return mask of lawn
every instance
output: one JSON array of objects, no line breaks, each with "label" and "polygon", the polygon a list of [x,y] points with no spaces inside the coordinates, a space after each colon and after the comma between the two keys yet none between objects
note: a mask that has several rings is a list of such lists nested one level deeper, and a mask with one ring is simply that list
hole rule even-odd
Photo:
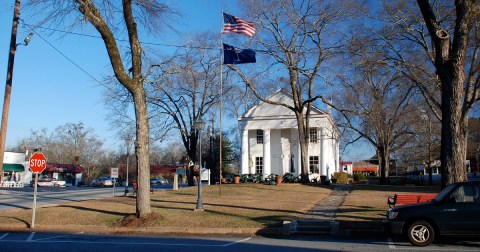
[{"label": "lawn", "polygon": [[[221,186],[221,197],[218,186],[203,186],[203,201],[205,212],[194,212],[197,199],[197,187],[183,188],[179,190],[156,191],[151,196],[151,207],[153,214],[143,219],[132,218],[135,212],[135,196],[98,199],[47,207],[36,208],[36,228],[45,225],[52,225],[112,227],[162,227],[185,228],[199,227],[208,228],[249,228],[280,227],[283,221],[298,218],[317,203],[330,194],[331,190],[327,187],[296,184],[267,185],[259,184],[227,184]],[[420,192],[439,192],[440,187],[399,186],[358,185],[352,185],[352,189],[336,213],[335,219],[340,222],[341,229],[363,230],[382,229],[381,221],[385,218],[385,214],[388,209],[387,198],[397,193]],[[4,227],[9,226],[20,228],[29,227],[32,219],[32,210],[11,210],[0,212],[0,226]]]},{"label": "lawn", "polygon": [[387,202],[388,197],[392,197],[396,193],[415,193],[419,192],[432,193],[437,193],[440,191],[440,187],[416,186],[392,186],[370,185],[353,185],[352,189],[339,209],[336,214],[336,220],[340,222],[340,227],[343,229],[381,229],[382,225],[381,221],[385,219],[386,212],[389,208]]},{"label": "lawn", "polygon": [[[74,225],[120,227],[125,226],[160,227],[189,227],[222,228],[249,227],[247,228],[279,227],[284,220],[291,220],[297,218],[319,201],[328,196],[331,190],[324,187],[295,184],[282,184],[277,186],[258,184],[222,184],[220,197],[218,186],[203,186],[203,201],[205,212],[194,212],[197,198],[197,187],[191,187],[178,190],[156,191],[151,195],[151,207],[153,214],[147,218],[141,220],[131,217],[135,212],[135,200],[133,196],[98,199],[47,207],[37,208],[35,225]],[[29,227],[32,219],[32,209],[25,210],[11,210],[0,212],[0,222],[2,226]]]}]

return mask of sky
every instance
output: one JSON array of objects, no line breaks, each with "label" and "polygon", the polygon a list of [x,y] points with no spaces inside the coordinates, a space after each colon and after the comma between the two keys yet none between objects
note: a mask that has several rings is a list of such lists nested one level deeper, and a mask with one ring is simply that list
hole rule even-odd
[{"label": "sky", "polygon": [[[102,93],[105,89],[97,81],[113,74],[102,39],[97,38],[59,33],[52,34],[40,28],[35,28],[36,33],[32,38],[28,46],[18,46],[16,51],[13,78],[6,142],[7,149],[14,146],[22,139],[30,135],[31,131],[45,129],[51,132],[57,127],[70,123],[83,123],[86,127],[94,129],[94,134],[104,142],[104,148],[114,150],[122,149],[125,141],[118,138],[108,119],[108,112],[102,101]],[[208,31],[220,33],[222,24],[221,10],[233,15],[238,15],[233,1],[208,0],[171,1],[176,4],[175,8],[183,15],[174,24],[179,33],[167,32],[151,41],[142,41],[170,45],[179,44],[183,36],[194,33]],[[12,24],[14,0],[0,0],[0,54],[0,77],[4,77],[2,84],[5,83],[6,77],[9,47]],[[21,22],[18,27],[17,44],[22,41],[32,30]],[[25,24],[35,25],[35,20],[28,16],[27,12],[21,11],[20,17]],[[95,36],[99,36],[97,32],[91,27],[78,32]],[[153,46],[161,53],[167,53],[173,50],[167,46]],[[4,85],[0,85],[0,100],[3,105]]]},{"label": "sky", "polygon": [[[102,93],[105,89],[97,81],[113,74],[102,39],[73,35],[62,36],[62,33],[51,34],[43,29],[35,28],[36,33],[32,38],[28,46],[18,46],[16,51],[13,78],[6,142],[7,148],[15,146],[20,140],[30,135],[31,130],[46,129],[50,132],[57,127],[70,123],[76,123],[83,122],[86,127],[93,128],[95,133],[105,144],[106,148],[115,149],[124,142],[117,137],[108,120],[108,112],[102,101]],[[209,31],[221,31],[221,1],[176,1],[182,17],[174,26],[181,34],[163,34],[157,41],[145,41],[156,42],[160,41],[166,44],[178,44],[178,38],[187,33]],[[3,52],[3,58],[0,54],[0,75],[4,78],[0,89],[2,105],[4,97],[10,38],[12,27],[14,0],[0,0],[0,52]],[[21,43],[32,30],[21,23],[18,27],[17,43]],[[21,10],[20,18],[27,24],[33,25],[35,21]],[[80,31],[89,35],[98,36],[97,32],[93,28]],[[159,51],[172,49],[167,47],[157,46]]]}]

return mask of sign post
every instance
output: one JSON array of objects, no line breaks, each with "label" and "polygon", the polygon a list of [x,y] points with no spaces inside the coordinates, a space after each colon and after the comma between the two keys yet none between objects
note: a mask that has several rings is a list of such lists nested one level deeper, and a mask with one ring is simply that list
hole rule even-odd
[{"label": "sign post", "polygon": [[119,173],[119,168],[111,168],[111,173],[110,177],[113,178],[113,197],[115,197],[115,187],[116,181],[118,177]]},{"label": "sign post", "polygon": [[46,167],[46,158],[43,154],[39,152],[36,152],[30,157],[29,162],[30,170],[35,174],[34,187],[34,195],[32,211],[32,221],[31,228],[33,229],[35,226],[36,201],[37,193],[38,174],[43,172],[43,171]]}]

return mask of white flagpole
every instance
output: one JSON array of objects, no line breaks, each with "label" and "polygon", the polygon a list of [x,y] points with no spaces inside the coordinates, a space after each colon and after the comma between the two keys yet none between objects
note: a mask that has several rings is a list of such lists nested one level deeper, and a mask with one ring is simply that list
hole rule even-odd
[{"label": "white flagpole", "polygon": [[220,34],[220,62],[219,66],[220,68],[220,72],[219,76],[220,78],[220,87],[219,89],[220,95],[219,94],[220,99],[219,104],[219,115],[220,119],[219,126],[219,142],[220,140],[219,147],[219,194],[220,198],[221,196],[222,173],[222,166],[223,168],[222,159],[223,159],[222,154],[222,120],[223,98],[223,66],[222,68],[223,60],[223,51],[222,34],[224,21],[223,14],[223,10],[221,13],[222,26],[222,30]]}]

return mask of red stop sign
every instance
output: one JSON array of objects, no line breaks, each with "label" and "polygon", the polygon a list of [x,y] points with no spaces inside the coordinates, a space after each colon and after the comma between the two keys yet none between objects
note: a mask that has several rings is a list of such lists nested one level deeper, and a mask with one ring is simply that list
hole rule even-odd
[{"label": "red stop sign", "polygon": [[46,158],[42,153],[36,152],[30,157],[29,162],[30,166],[30,170],[34,173],[40,173],[45,169],[47,164],[46,162]]}]

